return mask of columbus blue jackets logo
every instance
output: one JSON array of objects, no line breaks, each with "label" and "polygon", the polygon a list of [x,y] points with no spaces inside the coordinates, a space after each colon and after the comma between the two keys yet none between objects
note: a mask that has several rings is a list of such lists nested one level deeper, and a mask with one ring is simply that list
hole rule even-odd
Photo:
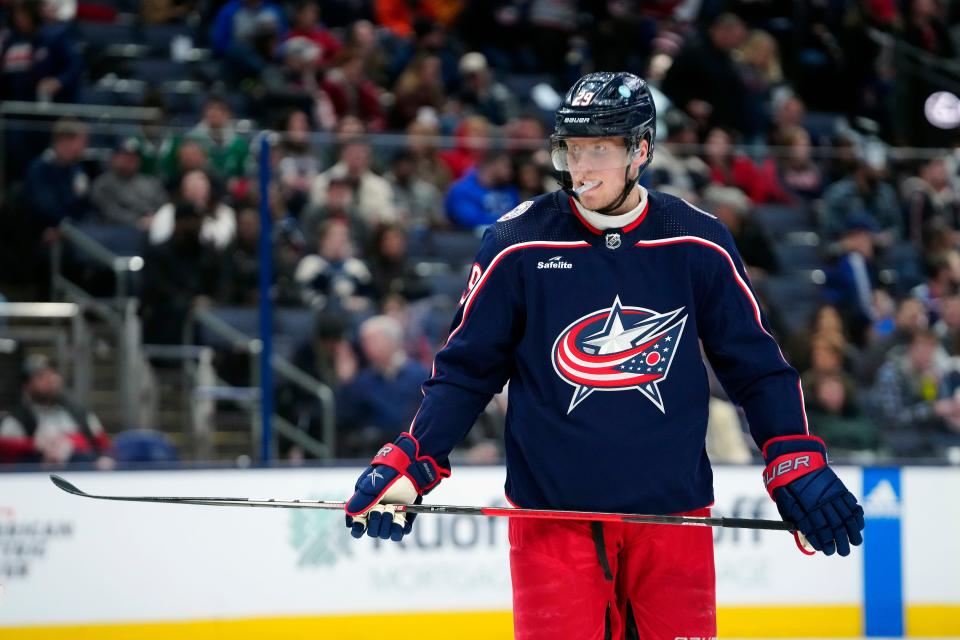
[{"label": "columbus blue jackets logo", "polygon": [[557,338],[552,348],[552,360],[555,371],[566,382],[575,388],[568,410],[568,414],[595,391],[638,391],[650,400],[661,412],[666,413],[658,385],[666,379],[687,319],[683,307],[664,313],[638,307],[625,307],[617,296],[610,307],[592,312],[571,323]]}]

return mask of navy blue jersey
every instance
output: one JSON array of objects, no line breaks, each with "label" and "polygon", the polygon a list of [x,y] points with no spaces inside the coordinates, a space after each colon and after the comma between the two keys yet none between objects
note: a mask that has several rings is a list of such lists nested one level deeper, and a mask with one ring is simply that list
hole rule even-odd
[{"label": "navy blue jersey", "polygon": [[433,375],[424,385],[424,398],[410,430],[421,443],[421,452],[443,463],[489,401],[509,381],[506,423],[507,497],[519,507],[673,514],[706,506],[713,502],[712,472],[705,448],[709,389],[699,341],[730,397],[744,409],[757,444],[776,436],[807,433],[799,376],[785,361],[765,322],[728,229],[712,216],[675,197],[650,190],[644,213],[626,228],[601,231],[588,225],[565,193],[557,191],[520,205],[487,230],[448,340],[436,357]]}]

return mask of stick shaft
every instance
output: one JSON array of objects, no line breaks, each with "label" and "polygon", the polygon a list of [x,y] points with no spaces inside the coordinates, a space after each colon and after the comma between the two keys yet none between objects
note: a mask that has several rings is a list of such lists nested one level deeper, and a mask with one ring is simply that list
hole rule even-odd
[{"label": "stick shaft", "polygon": [[[682,525],[688,525],[794,531],[795,527],[792,523],[774,520],[668,515],[654,515],[557,510],[446,505],[411,504],[407,505],[394,505],[397,511],[419,514],[437,514],[567,520]],[[56,475],[50,475],[52,482],[63,491],[77,496],[94,499],[131,502],[220,506],[344,510],[345,503],[333,501],[289,500],[214,497],[170,497],[95,495],[84,492],[71,483]]]}]

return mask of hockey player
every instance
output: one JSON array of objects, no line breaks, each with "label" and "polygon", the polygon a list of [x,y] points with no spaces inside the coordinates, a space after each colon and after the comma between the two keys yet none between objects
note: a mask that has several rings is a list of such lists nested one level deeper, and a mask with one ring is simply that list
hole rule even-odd
[{"label": "hockey player", "polygon": [[[716,218],[678,198],[642,188],[637,179],[650,162],[655,139],[655,108],[646,83],[633,74],[600,72],[584,76],[570,89],[557,113],[551,151],[564,188],[520,204],[487,230],[447,341],[439,353],[421,405],[409,431],[381,449],[359,479],[345,510],[352,534],[399,540],[411,530],[413,517],[392,511],[390,504],[416,502],[450,473],[448,455],[495,393],[511,382],[506,426],[507,498],[518,507],[642,513],[708,515],[713,499],[711,467],[705,451],[709,391],[699,341],[732,399],[742,406],[767,465],[762,477],[783,518],[794,522],[816,550],[844,555],[862,541],[863,509],[826,463],[825,443],[808,432],[798,374],[785,361],[769,330],[728,230]],[[510,519],[509,536],[516,638],[663,638],[716,636],[712,534],[708,528]]]}]

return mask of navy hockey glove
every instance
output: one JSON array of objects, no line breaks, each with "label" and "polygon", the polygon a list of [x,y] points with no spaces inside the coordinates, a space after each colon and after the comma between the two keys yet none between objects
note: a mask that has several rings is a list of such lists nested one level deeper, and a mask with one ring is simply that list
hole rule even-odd
[{"label": "navy hockey glove", "polygon": [[419,442],[409,433],[403,433],[392,443],[384,445],[361,475],[355,486],[355,492],[346,504],[346,524],[355,538],[361,538],[365,530],[369,536],[397,541],[410,532],[416,515],[397,511],[389,505],[421,503],[423,495],[433,488],[444,478],[450,476],[450,470],[440,466],[432,457],[419,455]]},{"label": "navy hockey glove", "polygon": [[[864,525],[864,512],[854,496],[827,464],[826,447],[821,438],[805,435],[776,437],[766,442],[762,452],[766,465],[763,476],[766,487],[775,502],[782,519],[795,523],[799,531],[815,549],[829,556],[836,551],[842,556],[850,555],[850,545],[861,545]],[[801,550],[805,552],[799,537],[795,536]]]}]

